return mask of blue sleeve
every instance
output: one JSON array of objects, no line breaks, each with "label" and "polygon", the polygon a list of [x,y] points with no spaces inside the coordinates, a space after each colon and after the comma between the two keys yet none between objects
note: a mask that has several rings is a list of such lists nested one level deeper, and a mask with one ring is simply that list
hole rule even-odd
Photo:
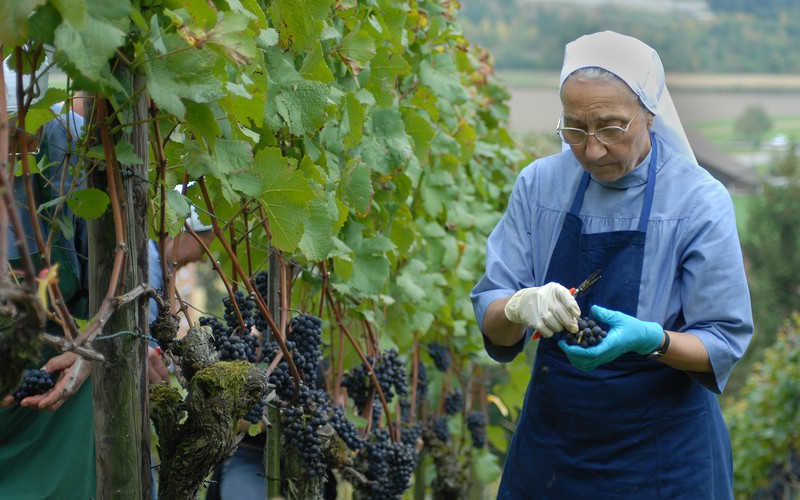
[{"label": "blue sleeve", "polygon": [[[159,291],[164,285],[164,280],[162,275],[160,258],[156,242],[152,240],[148,240],[148,285]],[[151,324],[158,318],[158,307],[155,299],[149,298],[149,324]]]},{"label": "blue sleeve", "polygon": [[685,323],[683,330],[696,335],[706,347],[713,369],[712,373],[688,373],[696,380],[715,393],[722,393],[736,363],[743,355],[752,337],[753,325],[750,295],[745,273],[732,202],[728,193],[721,187],[708,186],[692,211],[692,222],[681,238],[686,245],[681,264],[681,301]]},{"label": "blue sleeve", "polygon": [[[527,189],[527,177],[524,170],[515,183],[507,210],[493,230],[487,240],[485,273],[470,293],[474,311],[479,327],[483,332],[483,320],[487,309],[491,303],[498,299],[509,297],[522,288],[534,286],[534,281],[531,251],[532,242],[531,233],[531,219]],[[484,334],[484,345],[490,357],[500,362],[508,362],[515,358],[523,349],[526,336],[514,346],[498,346],[491,343]]]}]

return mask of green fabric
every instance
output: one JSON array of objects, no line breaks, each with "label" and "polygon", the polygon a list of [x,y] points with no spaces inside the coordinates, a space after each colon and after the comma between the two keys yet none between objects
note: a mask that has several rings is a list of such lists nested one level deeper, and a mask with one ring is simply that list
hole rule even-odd
[{"label": "green fabric", "polygon": [[94,434],[91,378],[89,378],[75,395],[66,401],[64,405],[55,412],[45,412],[17,406],[0,410],[0,498],[19,500],[36,500],[49,499],[80,500],[95,498],[96,487]]}]

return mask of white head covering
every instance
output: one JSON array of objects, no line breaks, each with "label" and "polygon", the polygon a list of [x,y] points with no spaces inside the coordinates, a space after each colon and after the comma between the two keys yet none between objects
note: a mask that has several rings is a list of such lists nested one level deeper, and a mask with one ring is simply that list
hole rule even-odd
[{"label": "white head covering", "polygon": [[583,36],[566,45],[563,67],[561,71],[559,89],[570,74],[579,69],[589,67],[597,67],[607,70],[622,79],[639,98],[646,108],[656,116],[651,129],[678,151],[697,162],[689,143],[673,102],[665,83],[665,72],[659,56],[653,48],[635,38],[610,31],[605,31]]}]

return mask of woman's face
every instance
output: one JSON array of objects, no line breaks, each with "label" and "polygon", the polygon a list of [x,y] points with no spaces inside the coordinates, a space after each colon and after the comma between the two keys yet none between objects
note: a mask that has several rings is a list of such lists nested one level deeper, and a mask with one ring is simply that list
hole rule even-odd
[{"label": "woman's face", "polygon": [[652,125],[653,117],[646,109],[633,118],[642,106],[635,95],[625,83],[620,80],[609,81],[567,78],[562,87],[561,94],[563,110],[563,127],[579,128],[590,133],[607,126],[618,126],[623,128],[633,119],[621,142],[611,145],[604,144],[591,134],[583,144],[570,146],[574,154],[585,170],[589,171],[596,180],[611,181],[619,179],[631,171],[646,157],[650,149],[650,141],[649,130]]}]

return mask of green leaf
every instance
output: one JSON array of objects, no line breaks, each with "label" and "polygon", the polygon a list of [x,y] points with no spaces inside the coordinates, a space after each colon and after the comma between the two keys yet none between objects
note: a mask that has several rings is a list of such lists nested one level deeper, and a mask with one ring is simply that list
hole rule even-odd
[{"label": "green leaf", "polygon": [[313,199],[310,204],[310,213],[308,218],[304,223],[304,233],[300,242],[299,247],[308,261],[317,262],[327,259],[334,247],[333,238],[335,234],[334,229],[339,215],[335,197],[330,193],[325,196]]},{"label": "green leaf", "polygon": [[395,169],[402,169],[413,154],[413,149],[406,134],[402,116],[398,110],[394,109],[375,108],[370,115],[367,127],[370,133],[369,138],[365,138],[363,154],[365,161],[377,171],[386,174],[391,172]]},{"label": "green leaf", "polygon": [[371,238],[363,236],[364,227],[358,224],[351,224],[345,227],[345,242],[355,253],[352,268],[352,275],[348,281],[348,285],[367,294],[377,294],[389,278],[390,266],[384,253],[395,248],[390,240],[380,235]]},{"label": "green leaf", "polygon": [[0,10],[3,14],[0,17],[0,45],[22,45],[28,36],[28,20],[31,16],[36,8],[44,4],[47,0],[0,0]]},{"label": "green leaf", "polygon": [[153,58],[148,65],[147,83],[151,96],[159,107],[183,120],[187,111],[181,99],[186,99],[199,103],[209,103],[223,96],[222,83],[214,74],[213,69],[216,57],[210,50],[189,48],[181,38],[176,35],[165,35],[164,39],[167,49],[172,52],[166,56]]},{"label": "green leaf", "polygon": [[392,53],[388,47],[381,47],[376,56],[369,64],[369,76],[366,86],[375,97],[378,104],[382,106],[391,106],[395,95],[396,81],[407,74],[411,71],[411,67],[401,55]]},{"label": "green leaf", "polygon": [[253,163],[253,172],[265,182],[261,199],[267,213],[272,239],[272,244],[281,250],[290,252],[295,250],[303,235],[303,224],[309,215],[309,203],[314,197],[312,189],[302,174],[298,172],[290,161],[283,156],[279,148],[269,147],[258,152]]},{"label": "green leaf", "polygon": [[329,83],[333,81],[334,77],[329,68],[325,60],[320,42],[316,42],[312,51],[307,55],[299,72],[306,80],[315,80],[324,83]]},{"label": "green leaf", "polygon": [[[98,1],[91,2],[89,13],[86,17],[85,24],[78,29],[67,18],[59,25],[55,32],[54,42],[56,50],[55,59],[62,67],[68,68],[73,67],[87,79],[96,82],[101,79],[101,73],[108,70],[108,62],[114,55],[116,51],[124,42],[129,23],[128,14],[130,7],[127,1],[115,0],[107,4]],[[118,16],[120,5],[127,6],[124,17]]]},{"label": "green leaf", "polygon": [[25,128],[28,133],[35,135],[40,127],[54,118],[54,114],[52,110],[48,109],[29,109],[29,110],[25,117]]},{"label": "green leaf", "polygon": [[473,460],[471,468],[472,477],[485,484],[492,484],[500,477],[502,470],[499,464],[498,457],[487,449],[483,448],[474,452],[473,456]]},{"label": "green leaf", "polygon": [[256,39],[259,46],[263,49],[274,46],[278,43],[279,39],[279,34],[275,29],[271,28],[262,29]]},{"label": "green leaf", "polygon": [[404,128],[412,139],[414,144],[414,154],[420,159],[425,158],[430,150],[431,141],[435,135],[435,129],[428,119],[419,112],[405,107],[403,111]]},{"label": "green leaf", "polygon": [[363,132],[365,111],[364,108],[358,100],[349,94],[345,95],[345,104],[344,113],[341,121],[341,125],[343,134],[342,139],[344,144],[349,147],[353,147],[361,141]]},{"label": "green leaf", "polygon": [[186,196],[183,195],[179,192],[173,189],[166,189],[166,201],[169,206],[179,218],[184,219],[190,215],[190,203]]},{"label": "green leaf", "polygon": [[369,212],[374,194],[371,178],[371,169],[357,158],[352,158],[347,164],[342,176],[342,181],[345,186],[345,198],[355,212],[360,217],[365,217]]},{"label": "green leaf", "polygon": [[426,291],[420,284],[419,277],[424,276],[427,271],[427,265],[416,259],[412,259],[403,269],[396,281],[397,288],[399,288],[405,299],[411,303],[421,303],[426,297]]},{"label": "green leaf", "polygon": [[419,73],[420,83],[431,89],[438,98],[450,103],[455,104],[463,102],[467,100],[468,96],[464,87],[461,83],[459,76],[460,74],[452,57],[448,54],[437,54],[433,59],[433,64],[428,60],[421,60],[419,68]]},{"label": "green leaf", "polygon": [[208,34],[207,42],[211,44],[215,44],[221,47],[226,55],[236,64],[244,65],[249,63],[257,56],[257,47],[254,38],[254,32],[249,29],[250,22],[250,18],[242,12],[224,12],[221,18],[217,24]]},{"label": "green leaf", "polygon": [[85,29],[87,20],[87,2],[84,0],[51,0],[53,4],[62,16],[62,18],[69,22],[77,30]]},{"label": "green leaf", "polygon": [[76,191],[67,200],[67,204],[77,216],[89,220],[98,218],[105,212],[110,203],[110,199],[107,193],[101,190],[94,188],[89,188]]},{"label": "green leaf", "polygon": [[115,146],[116,157],[118,162],[123,165],[141,165],[145,162],[135,154],[133,150],[133,145],[129,142],[125,140],[119,140]]},{"label": "green leaf", "polygon": [[302,136],[306,134],[315,134],[317,130],[323,126],[326,118],[325,108],[328,102],[329,87],[319,82],[304,80],[299,80],[293,82],[273,84],[270,88],[270,92],[274,97],[274,107],[269,122],[274,129],[280,128],[280,124],[285,124],[288,128],[290,133],[297,136]]},{"label": "green leaf", "polygon": [[319,37],[324,27],[324,22],[331,13],[333,0],[274,0],[269,5],[268,12],[271,19],[280,36],[280,43],[285,50],[291,47],[293,52],[300,53],[312,45]]},{"label": "green leaf", "polygon": [[351,71],[352,75],[358,75],[364,68],[367,63],[375,57],[376,53],[376,48],[374,39],[369,33],[357,28],[345,36],[336,49],[336,53]]},{"label": "green leaf", "polygon": [[186,109],[185,122],[186,120],[186,126],[196,138],[202,138],[206,143],[211,151],[214,151],[216,138],[222,134],[217,120],[208,104],[203,104],[186,101],[184,105]]}]

